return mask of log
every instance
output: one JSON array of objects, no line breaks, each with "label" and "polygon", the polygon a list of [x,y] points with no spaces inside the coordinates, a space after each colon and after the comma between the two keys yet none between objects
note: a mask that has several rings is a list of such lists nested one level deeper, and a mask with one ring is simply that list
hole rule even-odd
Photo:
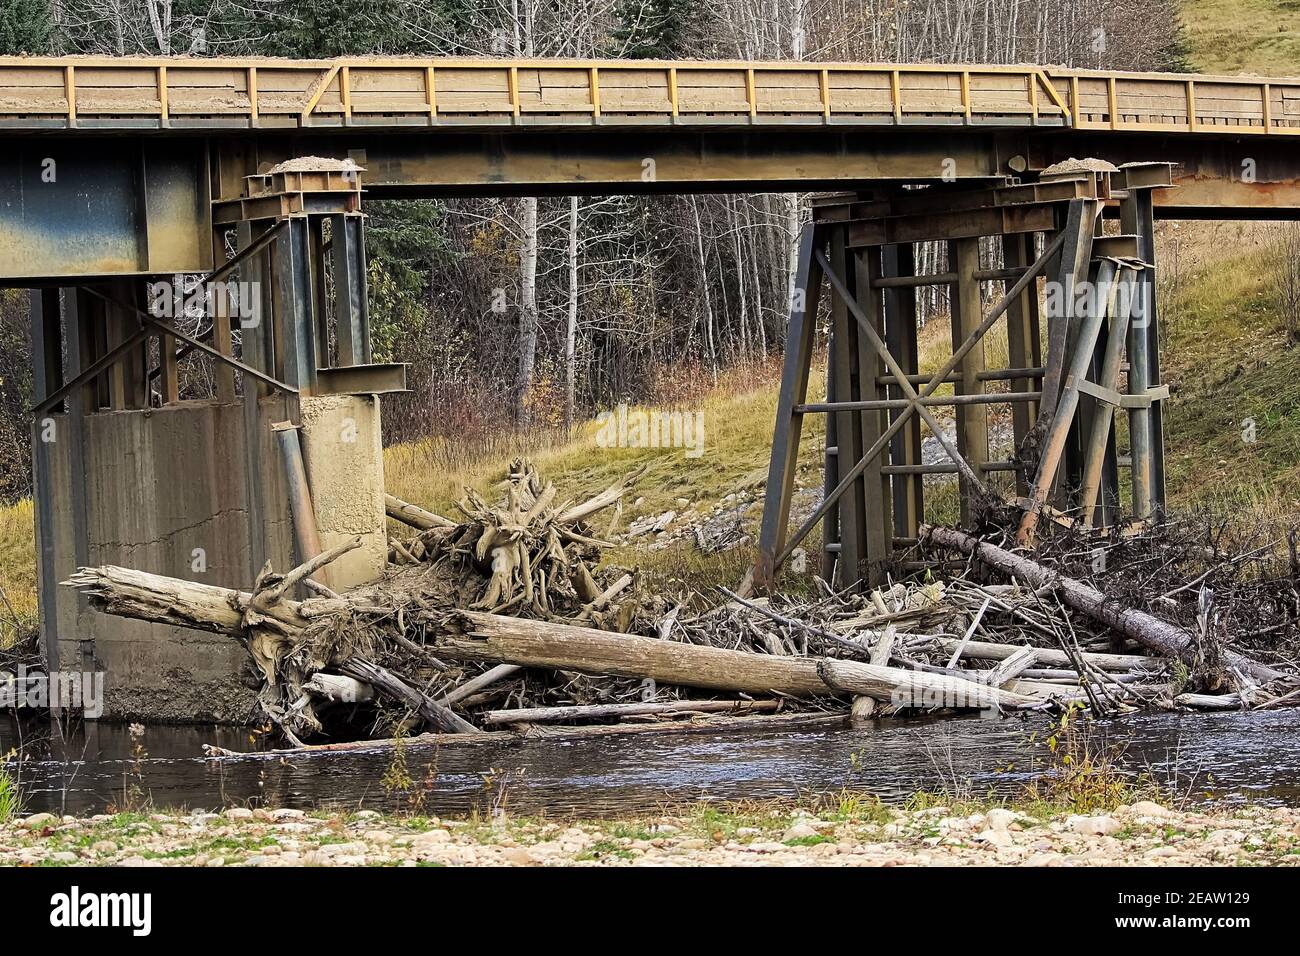
[{"label": "log", "polygon": [[[895,625],[889,624],[871,649],[869,663],[879,666],[887,666],[895,645],[897,633]],[[875,698],[864,695],[854,696],[850,712],[850,721],[855,727],[874,716],[879,708],[879,703]],[[885,604],[878,591],[872,591],[871,598],[878,608],[883,608]],[[884,608],[885,614],[889,609]]]},{"label": "log", "polygon": [[[1142,611],[1117,604],[1092,587],[1048,569],[1033,561],[1012,553],[957,530],[943,527],[928,527],[923,530],[922,539],[945,548],[973,556],[988,566],[1016,579],[1034,590],[1050,587],[1056,589],[1066,606],[1106,625],[1158,653],[1181,659],[1190,666],[1195,656],[1195,647],[1191,635],[1180,628]],[[1231,651],[1224,652],[1231,664],[1263,682],[1284,678],[1282,673]]]},{"label": "log", "polygon": [[676,733],[710,733],[722,731],[768,731],[822,729],[837,729],[845,726],[844,714],[793,713],[714,718],[668,723],[594,725],[577,727],[557,727],[535,726],[525,734],[507,731],[488,731],[473,735],[426,733],[396,740],[388,739],[350,741],[253,752],[241,752],[208,744],[202,746],[207,759],[264,759],[270,756],[293,758],[319,752],[378,751],[395,749],[400,744],[403,748],[475,746],[537,738],[565,740],[609,736]]},{"label": "log", "polygon": [[590,628],[508,617],[477,611],[453,611],[441,616],[434,645],[439,655],[454,660],[486,661],[631,678],[651,678],[660,684],[756,694],[776,693],[794,697],[830,696],[831,691],[817,674],[816,659],[778,657],[728,649],[693,645]]},{"label": "log", "polygon": [[385,494],[385,511],[390,518],[422,531],[438,528],[457,528],[456,522],[415,505],[401,500],[390,494]]},{"label": "log", "polygon": [[441,730],[457,733],[478,734],[480,729],[457,715],[448,708],[430,698],[381,666],[359,656],[354,655],[339,664],[339,668],[349,675],[368,684],[409,707],[423,718]]},{"label": "log", "polygon": [[514,724],[552,723],[595,718],[639,716],[666,716],[708,713],[755,713],[773,711],[780,705],[778,701],[701,701],[680,700],[664,702],[642,702],[524,708],[490,711],[485,714],[483,723],[488,726]]},{"label": "log", "polygon": [[355,703],[369,701],[375,696],[373,687],[354,678],[343,675],[329,674],[322,672],[317,672],[302,685],[303,690],[330,701],[342,703]]},{"label": "log", "polygon": [[1184,693],[1173,698],[1173,703],[1178,706],[1204,710],[1241,710],[1245,708],[1245,704],[1241,697],[1235,694],[1221,695],[1212,695],[1192,693]]},{"label": "log", "polygon": [[[957,678],[892,667],[826,659],[779,657],[481,612],[459,610],[410,614],[435,635],[433,647],[440,657],[653,680],[658,683],[720,691],[805,698],[844,693],[869,696],[892,703],[930,699],[942,707],[962,706],[1016,708],[1035,703],[1025,696]],[[78,569],[68,583],[84,592],[94,607],[117,615],[203,629],[245,638],[243,611],[253,600],[242,592],[110,567]],[[435,726],[464,731],[473,726],[371,661],[355,656],[337,664],[337,669],[412,707]],[[341,606],[331,599],[310,599],[301,603],[285,598],[260,612],[277,615],[277,628],[291,637],[306,625],[308,605]]]},{"label": "log", "polygon": [[1019,676],[1032,667],[1037,657],[1037,651],[1034,647],[1025,646],[1017,653],[998,663],[992,671],[987,672],[987,676],[982,675],[985,681],[992,686],[1003,687],[1011,680]]},{"label": "log", "polygon": [[[1085,652],[1081,655],[1086,662],[1103,670],[1121,672],[1143,668],[1161,667],[1166,663],[1163,659],[1134,655]],[[1022,646],[1012,644],[976,641],[972,640],[966,643],[961,655],[963,659],[1003,661],[1020,651]],[[1055,667],[1068,667],[1071,663],[1068,656],[1062,650],[1050,648],[1036,648],[1036,662],[1041,665],[1049,665]],[[945,652],[949,653],[961,643],[960,638],[932,637]]]},{"label": "log", "polygon": [[818,673],[827,685],[842,692],[871,697],[900,707],[1000,709],[1037,709],[1043,702],[1033,697],[952,676],[873,665],[855,661],[823,659],[818,662]]},{"label": "log", "polygon": [[502,664],[494,667],[452,689],[442,700],[442,704],[449,707],[472,696],[479,691],[501,680],[507,679],[524,670],[521,666]]},{"label": "log", "polygon": [[653,679],[662,684],[754,693],[776,693],[797,697],[825,695],[833,691],[862,695],[905,706],[912,700],[939,701],[918,706],[1019,708],[1037,706],[1039,700],[951,676],[831,659],[781,657],[686,644],[540,621],[511,618],[482,612],[456,611],[447,616],[435,644],[440,654],[451,659],[499,660],[524,666],[578,671],[583,673]]}]

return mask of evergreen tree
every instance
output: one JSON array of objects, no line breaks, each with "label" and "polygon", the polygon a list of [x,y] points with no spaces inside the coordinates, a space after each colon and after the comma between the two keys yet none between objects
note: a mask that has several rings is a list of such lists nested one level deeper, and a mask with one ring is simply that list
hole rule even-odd
[{"label": "evergreen tree", "polygon": [[642,59],[653,58],[671,59],[689,56],[706,14],[704,5],[697,0],[619,0],[615,12],[616,25],[612,32],[613,41],[611,55]]},{"label": "evergreen tree", "polygon": [[0,0],[0,55],[49,53],[52,28],[52,19],[46,0]]}]

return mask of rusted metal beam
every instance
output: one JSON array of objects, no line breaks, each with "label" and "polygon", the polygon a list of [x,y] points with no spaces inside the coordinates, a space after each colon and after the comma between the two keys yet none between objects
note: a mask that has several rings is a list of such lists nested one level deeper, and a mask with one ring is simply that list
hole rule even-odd
[{"label": "rusted metal beam", "polygon": [[[1019,295],[1046,267],[1058,253],[1065,241],[1064,234],[1058,234],[1046,247],[1039,258],[985,317],[979,328],[935,374],[918,395],[922,398],[929,397],[954,370],[969,351],[1003,314],[1015,296]],[[812,530],[865,467],[865,462],[878,453],[908,421],[917,405],[913,401],[907,409],[903,409],[872,448],[864,452],[864,457],[844,479],[824,497],[822,502],[770,562],[768,581],[804,537]],[[769,494],[765,504],[763,520],[765,527],[769,520],[782,522],[782,537],[788,516],[788,499],[780,506],[781,514],[768,517],[778,505]]]},{"label": "rusted metal beam", "polygon": [[[790,306],[786,350],[779,393],[775,427],[759,541],[759,556],[754,575],[754,584],[765,587],[774,583],[776,571],[788,556],[786,539],[790,507],[798,462],[798,450],[802,426],[802,415],[795,408],[806,400],[817,321],[817,310],[823,271],[814,253],[823,239],[811,222],[805,226],[800,238],[797,273]],[[821,520],[824,509],[816,518]],[[800,538],[807,532],[801,529]]]},{"label": "rusted metal beam", "polygon": [[326,394],[391,394],[408,392],[406,372],[409,365],[402,363],[380,363],[320,368],[316,370],[316,380],[311,394],[321,395]]}]

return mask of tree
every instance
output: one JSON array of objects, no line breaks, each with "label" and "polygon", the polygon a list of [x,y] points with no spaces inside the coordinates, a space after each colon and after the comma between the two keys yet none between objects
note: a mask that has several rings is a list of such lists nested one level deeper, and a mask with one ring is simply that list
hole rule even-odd
[{"label": "tree", "polygon": [[52,30],[52,18],[46,0],[0,0],[0,55],[49,53]]},{"label": "tree", "polygon": [[630,58],[676,58],[688,56],[699,38],[705,17],[705,7],[697,0],[620,0],[615,9],[616,25],[611,32],[611,56]]}]

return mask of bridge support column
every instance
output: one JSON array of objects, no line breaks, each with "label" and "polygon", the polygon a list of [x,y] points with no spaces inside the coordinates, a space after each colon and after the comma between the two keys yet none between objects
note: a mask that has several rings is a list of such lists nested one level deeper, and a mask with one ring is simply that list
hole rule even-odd
[{"label": "bridge support column", "polygon": [[[326,171],[259,176],[235,208],[217,205],[214,245],[222,265],[196,288],[167,275],[40,289],[31,295],[36,392],[33,426],[42,647],[50,669],[104,672],[103,714],[123,719],[240,721],[250,712],[251,694],[239,677],[247,654],[230,640],[184,629],[130,622],[92,612],[74,592],[58,586],[79,565],[116,564],[220,586],[247,588],[266,561],[282,570],[308,556],[296,553],[284,468],[271,426],[285,421],[300,429],[316,524],[325,548],[360,535],[364,545],[330,568],[330,585],[340,588],[371,580],[382,571],[387,557],[378,394],[404,389],[405,368],[371,364],[359,182]],[[230,231],[237,235],[236,250],[226,262]]]},{"label": "bridge support column", "polygon": [[[979,526],[997,503],[1021,508],[1023,541],[1042,517],[1087,528],[1108,528],[1120,523],[1119,466],[1128,463],[1147,498],[1155,498],[1153,471],[1159,457],[1151,423],[1166,392],[1159,385],[1154,336],[1135,339],[1134,315],[1147,331],[1155,300],[1128,294],[1151,279],[1153,248],[1137,233],[1105,237],[1094,234],[1103,204],[1120,201],[1135,223],[1150,215],[1149,186],[1160,184],[1145,166],[1131,189],[1124,172],[1100,163],[1026,185],[984,190],[930,190],[829,198],[814,209],[814,222],[804,231],[796,304],[792,313],[754,583],[770,587],[785,560],[815,527],[822,527],[822,573],[836,588],[852,590],[928,564],[908,555],[925,521]],[[787,528],[804,415],[826,414],[824,498],[792,535]],[[918,359],[922,334],[916,291],[935,284],[950,288],[951,357],[923,373]],[[806,392],[815,362],[815,322],[824,276],[828,291],[827,399],[809,403]],[[914,242],[943,242],[949,249],[947,272],[916,276]],[[1126,458],[1118,452],[1114,421],[1120,409],[1147,424]],[[991,335],[1006,336],[1006,367],[990,366],[985,346]],[[1125,350],[1138,370],[1120,383]],[[955,497],[941,494],[955,480]],[[1039,279],[1048,304],[1039,305]],[[986,288],[995,305],[984,308]]]}]

